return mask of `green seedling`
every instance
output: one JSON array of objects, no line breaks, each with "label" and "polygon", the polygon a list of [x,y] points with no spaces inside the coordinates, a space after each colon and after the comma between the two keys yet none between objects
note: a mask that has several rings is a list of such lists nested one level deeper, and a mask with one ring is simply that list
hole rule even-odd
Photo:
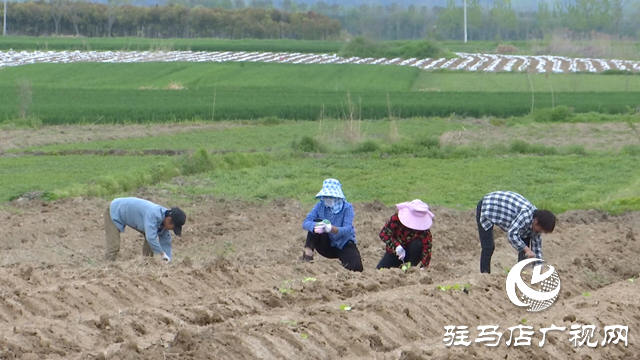
[{"label": "green seedling", "polygon": [[508,274],[509,273],[511,269],[506,267],[504,268],[503,269],[504,274]]},{"label": "green seedling", "polygon": [[401,268],[403,272],[405,272],[409,269],[411,268],[411,263],[407,263],[403,264]]},{"label": "green seedling", "polygon": [[310,277],[305,278],[302,282],[304,283],[309,282],[315,282],[316,280],[317,279]]},{"label": "green seedling", "polygon": [[632,278],[628,279],[628,281],[633,283],[635,281],[636,277],[635,276]]},{"label": "green seedling", "polygon": [[304,339],[307,339],[308,337],[308,335],[303,333],[299,335],[301,336],[300,337]]},{"label": "green seedling", "polygon": [[341,305],[340,308],[341,310],[346,311],[350,311],[352,309],[351,306],[347,305]]},{"label": "green seedling", "polygon": [[584,292],[582,295],[585,297],[589,297],[592,295],[588,292]]},{"label": "green seedling", "polygon": [[521,321],[522,324],[526,324],[527,322],[526,318],[523,318]]},{"label": "green seedling", "polygon": [[289,279],[288,279],[284,281],[282,286],[281,286],[277,289],[283,294],[290,294],[294,292],[294,290],[290,288],[293,281]]},{"label": "green seedling", "polygon": [[447,291],[451,289],[456,290],[463,290],[461,291],[467,290],[467,293],[470,288],[471,288],[471,284],[469,283],[462,285],[461,284],[447,285],[441,286],[437,286],[437,289],[443,291]]}]

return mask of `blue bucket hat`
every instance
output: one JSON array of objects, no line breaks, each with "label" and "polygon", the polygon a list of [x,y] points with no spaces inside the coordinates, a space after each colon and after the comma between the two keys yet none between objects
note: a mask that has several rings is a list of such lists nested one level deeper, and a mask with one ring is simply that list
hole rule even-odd
[{"label": "blue bucket hat", "polygon": [[336,179],[331,178],[324,180],[322,189],[316,196],[316,198],[327,197],[331,197],[335,198],[346,199],[342,191],[341,183]]}]

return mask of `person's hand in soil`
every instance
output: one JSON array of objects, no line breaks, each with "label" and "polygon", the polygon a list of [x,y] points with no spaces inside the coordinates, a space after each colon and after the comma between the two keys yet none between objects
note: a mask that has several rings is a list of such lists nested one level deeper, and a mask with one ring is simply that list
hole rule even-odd
[{"label": "person's hand in soil", "polygon": [[164,266],[165,266],[169,264],[170,263],[170,259],[167,255],[167,254],[163,252],[160,254],[154,255],[152,259],[149,260],[157,265]]}]

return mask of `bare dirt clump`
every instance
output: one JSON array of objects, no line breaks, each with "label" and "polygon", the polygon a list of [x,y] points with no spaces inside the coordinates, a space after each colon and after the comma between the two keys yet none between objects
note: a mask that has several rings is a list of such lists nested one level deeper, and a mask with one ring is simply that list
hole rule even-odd
[{"label": "bare dirt clump", "polygon": [[[492,275],[479,275],[479,248],[473,212],[435,207],[433,259],[429,270],[373,270],[384,251],[377,233],[394,210],[378,202],[355,204],[357,235],[365,269],[363,273],[346,272],[337,261],[317,257],[314,263],[298,263],[305,236],[300,224],[310,207],[285,199],[262,205],[204,197],[180,204],[189,216],[182,238],[174,237],[174,260],[166,266],[140,257],[142,237],[130,229],[123,235],[121,252],[117,263],[102,262],[104,200],[77,198],[47,203],[37,199],[4,205],[0,217],[5,225],[0,250],[0,358],[46,359],[301,359],[470,359],[629,359],[637,357],[637,330],[640,326],[639,282],[627,280],[640,275],[639,251],[640,213],[611,216],[595,211],[574,211],[561,215],[555,233],[544,238],[544,258],[558,270],[562,283],[561,297],[549,310],[530,314],[510,303],[505,293],[506,270],[516,262],[516,254],[499,232]],[[629,325],[629,344],[574,348],[569,341],[569,327],[576,324],[596,324],[595,340],[601,342],[605,325]],[[476,343],[468,347],[445,348],[443,338],[445,325],[469,326],[472,340],[478,336],[477,325],[499,325],[504,334],[499,347],[492,348]],[[516,326],[524,320],[535,329],[531,346],[508,348],[509,327]],[[568,327],[566,332],[549,333],[544,347],[537,346],[542,337],[538,329],[552,325]],[[471,283],[470,292],[437,290],[436,286]],[[146,194],[150,200],[167,205],[174,204],[158,195]],[[340,308],[348,304],[350,312]]]},{"label": "bare dirt clump", "polygon": [[496,52],[498,54],[517,54],[519,51],[520,50],[516,47],[512,45],[508,45],[500,44],[496,49],[495,53]]},{"label": "bare dirt clump", "polygon": [[572,145],[580,145],[589,151],[612,151],[616,152],[626,145],[635,145],[640,144],[640,139],[636,133],[630,129],[629,125],[625,123],[606,123],[590,124],[586,123],[564,124],[535,123],[524,126],[504,126],[494,125],[486,120],[481,127],[468,131],[453,131],[444,133],[440,136],[441,144],[446,145],[479,145],[488,146],[500,144],[507,144],[515,140],[521,140],[533,144],[539,144],[557,147]]},{"label": "bare dirt clump", "polygon": [[188,87],[183,86],[181,82],[172,81],[165,87],[163,88],[166,90],[186,90],[187,88]]}]

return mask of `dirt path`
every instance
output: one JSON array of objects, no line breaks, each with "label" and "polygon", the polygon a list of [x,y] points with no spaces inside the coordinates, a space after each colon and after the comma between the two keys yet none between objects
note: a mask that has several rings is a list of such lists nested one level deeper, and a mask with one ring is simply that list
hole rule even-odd
[{"label": "dirt path", "polygon": [[[431,266],[427,271],[373,270],[383,252],[377,233],[393,210],[378,203],[356,204],[356,229],[365,270],[361,275],[343,270],[337,261],[319,258],[314,264],[297,263],[305,237],[300,225],[309,208],[288,200],[263,205],[204,198],[183,205],[190,217],[182,238],[176,238],[174,262],[165,267],[139,259],[142,237],[129,229],[125,234],[119,261],[108,265],[99,260],[103,251],[102,214],[106,201],[93,199],[71,199],[48,203],[35,201],[5,206],[0,212],[0,220],[9,225],[0,244],[0,358],[46,359],[206,359],[212,356],[222,359],[464,359],[631,359],[637,357],[637,332],[640,327],[639,283],[627,280],[640,274],[639,254],[640,212],[612,218],[594,211],[562,213],[556,233],[545,238],[545,259],[557,268],[563,285],[559,301],[548,310],[533,315],[517,308],[508,301],[504,289],[506,275],[500,270],[513,266],[516,255],[502,234],[498,235],[491,276],[477,274],[479,250],[473,213],[435,207],[434,252]],[[569,327],[578,323],[597,325],[595,340],[601,342],[605,325],[629,325],[629,346],[615,345],[573,348],[569,341]],[[500,347],[492,348],[479,344],[446,348],[443,339],[446,325],[469,325],[472,339],[476,338],[478,325],[499,325],[503,336]],[[517,326],[524,317],[535,330],[531,346],[507,348],[508,327]],[[567,326],[567,332],[549,333],[545,346],[539,347],[540,327]],[[471,292],[439,291],[435,285],[472,283]],[[277,218],[278,227],[260,226]],[[146,194],[150,200],[167,203],[157,196]],[[350,305],[351,311],[340,310],[341,305]]]},{"label": "dirt path", "polygon": [[570,145],[583,145],[587,151],[617,151],[626,145],[640,145],[640,135],[625,123],[611,123],[589,124],[584,123],[570,124],[560,124],[536,123],[523,126],[496,126],[484,121],[484,126],[476,128],[472,131],[464,131],[446,132],[440,136],[442,145],[461,145],[478,144],[486,146],[497,144],[508,144],[514,140],[521,140],[536,144],[541,144],[559,147]]},{"label": "dirt path", "polygon": [[198,131],[221,130],[244,125],[240,122],[216,122],[207,124],[185,123],[142,125],[75,125],[47,126],[38,130],[30,129],[1,129],[0,134],[0,153],[9,150],[26,148],[45,145],[79,143],[84,143],[97,141],[147,137]]}]

